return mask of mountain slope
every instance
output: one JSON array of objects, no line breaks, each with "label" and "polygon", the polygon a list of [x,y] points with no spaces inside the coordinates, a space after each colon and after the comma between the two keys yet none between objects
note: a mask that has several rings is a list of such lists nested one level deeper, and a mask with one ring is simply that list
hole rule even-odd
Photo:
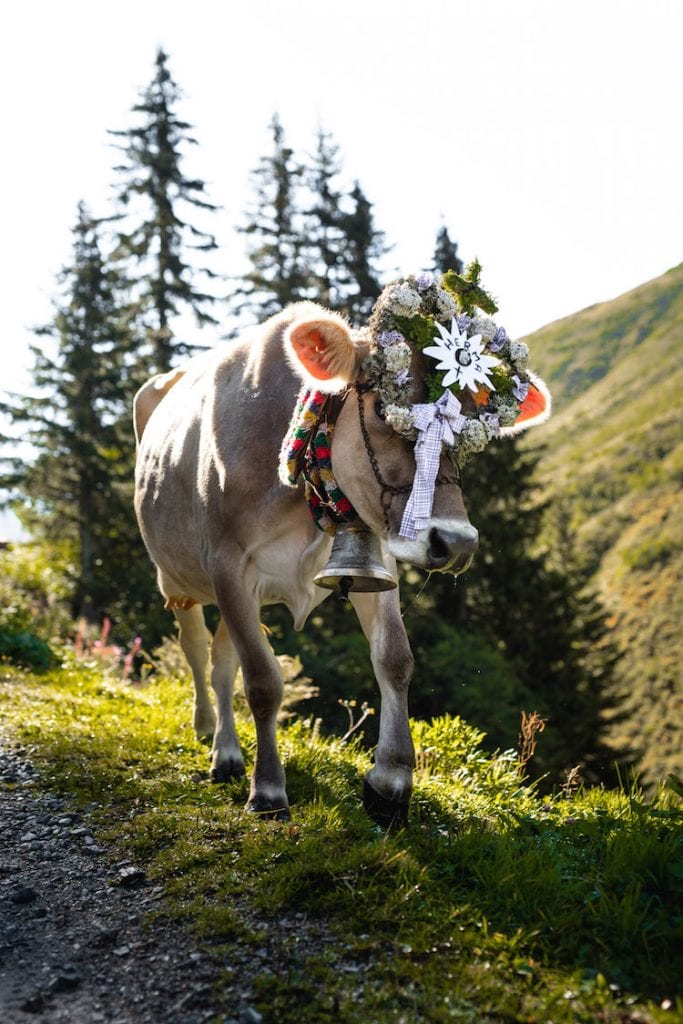
[{"label": "mountain slope", "polygon": [[534,433],[549,448],[540,468],[547,495],[565,517],[577,554],[590,570],[609,613],[615,639],[623,655],[617,672],[627,718],[612,725],[615,741],[626,742],[639,753],[643,781],[653,783],[669,771],[682,772],[683,678],[683,275],[683,265],[611,301],[596,305],[545,327],[528,338],[533,362],[554,392],[554,413],[549,423]]}]

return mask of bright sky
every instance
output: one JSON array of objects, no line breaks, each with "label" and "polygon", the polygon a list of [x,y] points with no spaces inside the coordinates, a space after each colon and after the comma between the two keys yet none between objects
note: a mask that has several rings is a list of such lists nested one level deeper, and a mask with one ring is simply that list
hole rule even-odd
[{"label": "bright sky", "polygon": [[239,271],[244,240],[233,231],[246,205],[248,173],[270,146],[266,125],[277,109],[291,145],[300,152],[310,151],[318,124],[332,132],[340,148],[348,178],[358,178],[375,208],[377,223],[395,245],[388,266],[408,274],[429,264],[437,228],[443,218],[466,260],[477,254],[484,265],[484,283],[499,299],[501,321],[514,336],[624,291],[663,272],[683,259],[682,167],[683,5],[679,0],[415,0],[261,0],[252,4],[212,0],[117,0],[116,5],[79,0],[26,0],[4,6],[0,26],[0,88],[4,142],[0,194],[4,257],[0,388],[23,388],[28,382],[30,327],[50,319],[56,274],[69,257],[77,201],[83,197],[97,214],[105,213],[115,158],[105,131],[134,124],[130,109],[151,77],[157,46],[167,49],[172,73],[185,93],[180,112],[192,125],[199,144],[190,167],[209,182],[211,199],[224,207],[214,227],[221,244],[221,270]]}]

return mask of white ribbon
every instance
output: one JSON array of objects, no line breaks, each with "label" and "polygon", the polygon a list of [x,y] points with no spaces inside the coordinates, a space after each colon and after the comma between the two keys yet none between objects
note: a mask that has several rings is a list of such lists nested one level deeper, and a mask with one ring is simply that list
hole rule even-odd
[{"label": "white ribbon", "polygon": [[453,445],[455,441],[455,434],[460,434],[467,422],[467,418],[461,414],[461,402],[447,389],[435,403],[413,405],[412,409],[414,424],[419,433],[415,446],[416,470],[412,490],[405,508],[399,534],[411,540],[416,539],[418,532],[429,525],[433,506],[435,483],[440,463],[442,444]]}]

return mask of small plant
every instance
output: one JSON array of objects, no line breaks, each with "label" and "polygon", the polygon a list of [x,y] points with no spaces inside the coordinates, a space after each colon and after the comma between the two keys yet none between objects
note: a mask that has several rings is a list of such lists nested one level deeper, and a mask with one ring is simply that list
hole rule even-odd
[{"label": "small plant", "polygon": [[356,699],[347,700],[341,699],[337,702],[346,709],[349,720],[349,727],[345,734],[341,737],[341,742],[346,742],[353,734],[359,730],[368,717],[375,714],[374,708],[370,707],[367,701],[362,702],[360,706],[360,717],[355,721],[355,710],[357,703]]},{"label": "small plant", "polygon": [[518,738],[519,760],[519,768],[522,775],[533,757],[536,749],[538,735],[545,730],[546,722],[536,711],[529,713],[523,710],[521,718],[521,730]]}]

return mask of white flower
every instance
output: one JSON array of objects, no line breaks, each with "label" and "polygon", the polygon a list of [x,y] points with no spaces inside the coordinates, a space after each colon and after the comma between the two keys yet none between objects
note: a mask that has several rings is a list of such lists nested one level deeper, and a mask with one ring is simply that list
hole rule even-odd
[{"label": "white flower", "polygon": [[408,344],[404,341],[389,345],[384,351],[385,364],[388,372],[394,374],[410,367],[411,361],[411,350]]},{"label": "white flower", "polygon": [[400,284],[389,287],[387,297],[387,305],[391,312],[396,316],[410,318],[416,315],[419,311],[421,305],[422,299],[419,293],[406,284]]},{"label": "white flower", "polygon": [[451,318],[455,316],[457,312],[457,305],[452,295],[444,289],[437,288],[437,307],[439,315],[445,318]]},{"label": "white flower", "polygon": [[483,423],[476,419],[469,419],[459,437],[459,442],[458,447],[464,449],[464,454],[468,454],[482,451],[486,446],[489,439],[487,431]]},{"label": "white flower", "polygon": [[511,341],[509,347],[510,359],[517,369],[523,370],[527,367],[529,351],[528,347],[525,343],[518,341]]},{"label": "white flower", "polygon": [[493,339],[497,330],[496,324],[489,317],[477,316],[472,319],[471,330],[475,333],[479,334],[488,341]]},{"label": "white flower", "polygon": [[499,418],[500,426],[505,427],[512,426],[515,422],[519,414],[519,405],[512,396],[496,396],[495,401],[495,405]]},{"label": "white flower", "polygon": [[469,338],[465,330],[460,331],[455,318],[453,318],[450,332],[437,322],[437,328],[441,337],[433,338],[437,345],[424,349],[424,353],[440,361],[436,369],[448,371],[442,382],[445,389],[454,383],[476,393],[482,384],[491,391],[496,390],[488,375],[491,369],[499,363],[497,359],[484,353],[484,344],[479,333]]},{"label": "white flower", "polygon": [[408,435],[414,430],[414,423],[412,411],[409,407],[402,406],[394,404],[390,404],[385,407],[384,413],[386,422],[398,433]]}]

